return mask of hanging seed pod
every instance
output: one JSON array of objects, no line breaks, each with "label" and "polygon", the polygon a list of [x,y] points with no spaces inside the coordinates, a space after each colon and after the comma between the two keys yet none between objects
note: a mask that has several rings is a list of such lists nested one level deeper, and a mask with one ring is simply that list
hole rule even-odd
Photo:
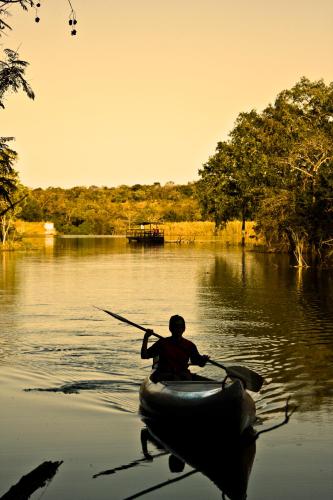
[{"label": "hanging seed pod", "polygon": [[77,30],[74,29],[71,31],[71,35],[74,36],[77,34]]},{"label": "hanging seed pod", "polygon": [[73,23],[72,19],[69,20],[69,25],[71,26]]},{"label": "hanging seed pod", "polygon": [[35,22],[38,23],[39,23],[40,19],[38,16],[36,17],[35,18]]}]

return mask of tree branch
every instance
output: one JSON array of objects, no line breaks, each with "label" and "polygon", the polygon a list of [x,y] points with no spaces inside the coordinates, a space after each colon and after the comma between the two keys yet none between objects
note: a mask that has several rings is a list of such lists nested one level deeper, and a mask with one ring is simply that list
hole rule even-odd
[{"label": "tree branch", "polygon": [[289,402],[291,398],[290,395],[287,399],[285,407],[285,416],[284,420],[280,423],[273,426],[267,429],[265,429],[256,433],[255,438],[256,440],[262,434],[266,432],[269,432],[287,424],[289,422],[290,418],[295,411],[297,410],[298,406],[294,406],[294,408],[293,409],[289,411]]},{"label": "tree branch", "polygon": [[24,196],[17,201],[13,203],[11,203],[9,207],[8,207],[0,213],[0,217],[1,217],[7,213],[7,212],[11,210],[18,204],[25,199],[28,195],[29,194],[25,194]]}]

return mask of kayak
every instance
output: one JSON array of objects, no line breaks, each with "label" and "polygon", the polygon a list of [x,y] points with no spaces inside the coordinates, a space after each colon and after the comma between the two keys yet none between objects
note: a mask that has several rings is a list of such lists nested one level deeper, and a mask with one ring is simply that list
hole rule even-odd
[{"label": "kayak", "polygon": [[143,415],[169,419],[174,418],[178,419],[187,418],[204,420],[206,417],[210,421],[214,420],[225,426],[229,430],[241,434],[254,423],[256,413],[255,404],[249,393],[245,390],[241,381],[236,379],[225,385],[218,381],[206,379],[200,380],[163,381],[154,383],[151,379],[152,374],[143,381],[140,390],[140,408]]}]

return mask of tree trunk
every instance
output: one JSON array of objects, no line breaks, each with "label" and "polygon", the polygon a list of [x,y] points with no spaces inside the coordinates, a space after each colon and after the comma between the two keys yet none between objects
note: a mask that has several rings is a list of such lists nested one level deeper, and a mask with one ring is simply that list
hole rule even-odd
[{"label": "tree trunk", "polygon": [[304,253],[306,246],[306,240],[304,236],[300,235],[295,232],[292,232],[293,237],[295,245],[295,247],[294,254],[297,262],[297,266],[294,267],[305,268],[309,267],[307,263],[304,258]]},{"label": "tree trunk", "polygon": [[6,216],[2,216],[0,219],[1,228],[0,235],[0,240],[2,243],[2,245],[5,245],[7,238],[10,225],[10,221],[9,220],[8,221]]}]

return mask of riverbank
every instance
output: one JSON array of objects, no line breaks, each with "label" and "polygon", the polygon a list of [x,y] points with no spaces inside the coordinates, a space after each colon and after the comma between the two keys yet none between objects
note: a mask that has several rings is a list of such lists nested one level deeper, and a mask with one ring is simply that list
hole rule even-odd
[{"label": "riverbank", "polygon": [[[181,243],[193,243],[196,241],[218,241],[228,246],[236,246],[242,244],[242,221],[235,220],[227,223],[224,229],[216,229],[215,223],[210,221],[178,222],[167,222],[163,225],[165,234],[166,241],[173,241]],[[246,225],[244,236],[245,245],[256,245],[261,246],[264,244],[264,240],[257,235],[254,229],[255,225],[254,221],[248,221]]]},{"label": "riverbank", "polygon": [[[193,243],[196,241],[218,241],[228,246],[239,245],[242,241],[242,225],[241,221],[235,220],[227,223],[224,229],[216,229],[215,223],[208,221],[178,222],[167,222],[163,224],[165,239],[167,242],[188,243]],[[45,229],[45,222],[29,222],[18,220],[15,223],[15,229],[19,238],[39,237],[48,236],[74,236],[70,234],[60,234],[54,229]],[[244,236],[246,245],[255,245],[262,246],[265,241],[257,235],[254,229],[255,224],[252,220],[246,223],[246,228]],[[121,237],[125,237],[125,234],[100,235],[88,234],[76,235],[77,236],[92,236],[101,237],[106,236]]]},{"label": "riverbank", "polygon": [[18,219],[14,223],[14,229],[18,236],[23,237],[28,237],[49,236],[56,235],[57,233],[52,222],[46,222],[42,221],[36,222],[29,222]]}]

